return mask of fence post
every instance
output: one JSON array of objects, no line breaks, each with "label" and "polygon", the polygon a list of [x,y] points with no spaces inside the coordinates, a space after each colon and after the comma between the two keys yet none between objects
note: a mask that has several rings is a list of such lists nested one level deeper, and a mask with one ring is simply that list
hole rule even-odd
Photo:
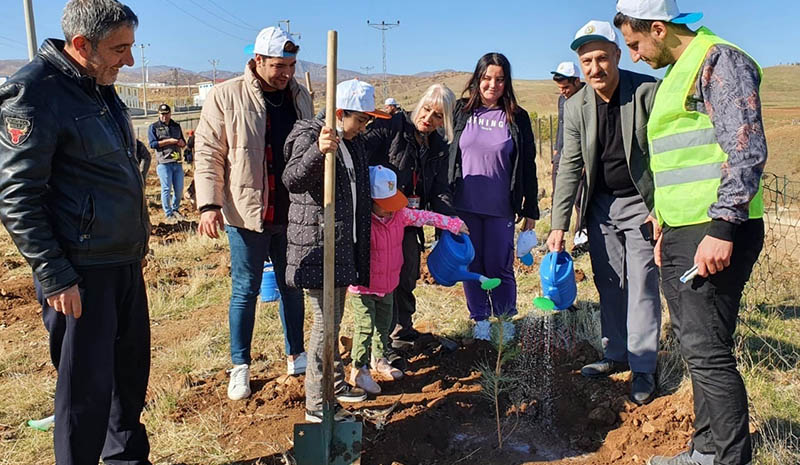
[{"label": "fence post", "polygon": [[541,155],[542,149],[541,126],[541,118],[537,116],[537,136],[539,145],[538,150],[538,151]]},{"label": "fence post", "polygon": [[553,114],[549,115],[549,133],[550,147],[550,151],[549,156],[552,156],[554,150],[553,131]]}]

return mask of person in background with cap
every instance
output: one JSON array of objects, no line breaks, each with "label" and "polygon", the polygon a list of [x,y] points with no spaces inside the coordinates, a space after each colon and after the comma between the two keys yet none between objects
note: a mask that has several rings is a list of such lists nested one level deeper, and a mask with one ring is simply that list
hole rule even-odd
[{"label": "person in background with cap", "polygon": [[390,97],[385,100],[384,107],[385,112],[392,116],[398,113],[403,113],[403,111],[398,103],[395,99]]},{"label": "person in background with cap", "polygon": [[[762,70],[752,57],[735,45],[720,38],[704,26],[693,32],[686,24],[701,20],[702,13],[680,13],[675,0],[618,1],[615,22],[622,32],[634,62],[643,60],[655,69],[669,67],[657,94],[647,128],[650,147],[650,163],[655,179],[655,212],[664,229],[655,248],[656,263],[661,265],[662,287],[669,306],[671,321],[692,378],[695,423],[690,450],[675,457],[652,457],[648,463],[655,465],[747,465],[752,459],[747,396],[734,354],[734,334],[742,292],[764,243],[763,201],[761,179],[767,158],[767,146],[762,120],[760,94]],[[696,266],[698,276],[683,283],[680,276]]]},{"label": "person in background with cap", "polygon": [[[489,318],[493,315],[511,317],[517,313],[517,292],[513,266],[514,262],[514,223],[521,221],[523,231],[533,229],[539,216],[534,137],[529,116],[526,110],[518,105],[513,89],[510,62],[501,53],[488,53],[480,58],[462,93],[466,97],[457,101],[454,112],[454,136],[450,145],[448,174],[455,196],[455,207],[459,215],[468,225],[476,256],[469,267],[470,271],[501,280],[502,284],[492,291],[492,301],[477,281],[466,281],[463,285],[470,316],[475,322],[473,333],[475,339],[491,340]],[[513,339],[515,330],[512,321],[503,321],[505,339]]]},{"label": "person in background with cap", "polygon": [[[377,120],[370,125],[364,137],[370,156],[370,165],[384,165],[397,173],[398,189],[409,198],[409,208],[425,209],[449,216],[457,214],[453,207],[452,190],[447,178],[448,172],[449,141],[453,139],[453,111],[456,97],[449,88],[441,84],[433,84],[426,90],[411,113],[401,112],[388,120]],[[393,366],[403,370],[406,364],[401,351],[411,350],[421,334],[413,327],[412,317],[416,310],[416,299],[413,292],[420,275],[421,253],[424,246],[424,235],[421,227],[407,227],[403,239],[403,263],[400,273],[400,281],[393,293],[394,298],[391,343],[386,355]]]},{"label": "person in background with cap", "polygon": [[310,95],[293,77],[299,48],[280,28],[268,27],[258,33],[253,50],[255,56],[247,62],[243,75],[214,86],[204,104],[195,134],[195,180],[197,204],[201,215],[197,233],[213,238],[219,237],[218,229],[224,227],[230,244],[232,289],[229,310],[230,350],[233,367],[228,388],[228,397],[235,401],[250,396],[251,345],[255,320],[256,300],[260,290],[265,259],[272,261],[280,294],[279,311],[283,327],[288,374],[295,375],[305,372],[306,358],[304,346],[304,305],[302,291],[286,286],[286,265],[289,194],[281,180],[285,164],[282,151],[286,138],[297,120],[313,117],[313,104]]},{"label": "person in background with cap", "polygon": [[[306,404],[306,421],[322,422],[323,317],[323,225],[324,209],[323,202],[324,154],[334,152],[336,156],[335,199],[335,288],[333,305],[335,325],[333,337],[337,344],[347,287],[351,285],[370,286],[370,218],[372,206],[369,178],[368,155],[361,136],[372,118],[389,118],[388,114],[375,109],[374,88],[368,83],[354,79],[338,83],[336,91],[336,130],[326,127],[321,119],[306,119],[298,121],[287,138],[284,151],[287,162],[282,179],[288,190],[290,197],[286,280],[290,286],[305,289],[310,300],[314,319],[309,340],[309,359],[305,382]],[[334,352],[334,391],[338,402],[359,402],[366,399],[366,391],[346,383],[339,350]],[[337,405],[336,421],[351,420],[354,416]]]},{"label": "person in background with cap", "polygon": [[158,106],[159,119],[150,125],[148,133],[150,147],[156,151],[157,171],[161,186],[161,199],[167,222],[173,223],[185,219],[178,210],[183,193],[184,174],[182,164],[181,149],[187,146],[179,123],[171,118],[171,109],[165,102]]},{"label": "person in background with cap", "polygon": [[[129,7],[113,0],[71,0],[64,7],[61,22],[65,40],[46,39],[34,59],[14,74],[0,89],[0,218],[17,247],[32,268],[37,297],[49,336],[49,353],[57,372],[53,445],[56,464],[81,465],[102,463],[112,465],[150,465],[148,436],[140,418],[145,402],[150,369],[150,325],[145,281],[142,273],[150,232],[148,212],[135,152],[136,140],[128,110],[113,87],[121,68],[135,65],[131,51],[139,19]],[[54,463],[40,451],[30,463]],[[35,388],[54,389],[43,378]],[[27,403],[26,386],[17,392]],[[6,393],[2,402],[4,411],[10,403]],[[4,441],[6,452],[14,447]],[[30,334],[39,343],[40,334]]]},{"label": "person in background with cap", "polygon": [[[558,126],[552,160],[552,189],[555,193],[555,185],[561,153],[563,147],[564,121],[564,104],[569,98],[583,88],[585,84],[580,79],[580,72],[575,64],[570,61],[559,63],[556,71],[552,71],[554,81],[559,90],[558,109]],[[588,239],[586,229],[576,229],[572,254],[574,258],[588,251]],[[577,217],[581,217],[580,208],[582,198],[584,178],[582,177],[575,200],[575,208]]]},{"label": "person in background with cap", "polygon": [[370,374],[370,366],[387,381],[402,378],[403,372],[391,365],[385,356],[391,330],[393,300],[393,291],[398,287],[403,261],[403,239],[407,226],[419,228],[425,225],[447,230],[454,234],[469,233],[466,225],[458,218],[415,208],[407,208],[409,200],[398,188],[397,175],[390,169],[380,165],[369,167],[372,204],[370,250],[370,286],[354,285],[349,286],[351,305],[354,317],[351,382],[371,394],[377,394],[382,391]]},{"label": "person in background with cap", "polygon": [[602,360],[584,366],[580,372],[587,377],[603,377],[630,368],[633,373],[630,398],[639,405],[651,401],[656,391],[656,370],[661,318],[658,269],[653,258],[655,218],[650,215],[653,203],[653,180],[647,165],[647,143],[644,131],[657,86],[655,78],[617,68],[621,55],[611,23],[592,20],[578,30],[570,47],[576,52],[588,84],[565,103],[564,111],[564,143],[553,202],[552,227],[547,243],[551,251],[563,251],[563,236],[569,225],[572,206],[584,171],[586,185],[579,223],[587,226],[594,279],[600,297],[602,336],[607,343]]}]

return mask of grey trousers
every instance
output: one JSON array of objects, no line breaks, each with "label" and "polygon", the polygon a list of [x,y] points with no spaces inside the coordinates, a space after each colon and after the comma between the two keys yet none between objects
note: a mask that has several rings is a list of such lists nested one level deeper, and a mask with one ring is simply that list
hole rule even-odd
[{"label": "grey trousers", "polygon": [[629,362],[632,372],[655,373],[661,321],[661,308],[659,290],[659,271],[654,261],[653,243],[645,239],[641,228],[648,215],[648,209],[640,195],[618,198],[602,192],[595,192],[587,212],[587,224],[591,262],[594,273],[594,280],[600,296],[602,336],[608,339],[604,356],[614,361]]},{"label": "grey trousers", "polygon": [[[306,291],[309,297],[313,314],[313,324],[311,329],[307,355],[308,361],[305,377],[306,409],[310,411],[322,410],[323,401],[322,372],[323,368],[324,332],[323,307],[323,293],[321,289],[307,289]],[[335,322],[334,331],[335,348],[334,353],[334,392],[339,392],[344,388],[345,380],[344,371],[339,349],[339,331],[344,309],[347,287],[335,288],[334,297],[334,318]]]}]

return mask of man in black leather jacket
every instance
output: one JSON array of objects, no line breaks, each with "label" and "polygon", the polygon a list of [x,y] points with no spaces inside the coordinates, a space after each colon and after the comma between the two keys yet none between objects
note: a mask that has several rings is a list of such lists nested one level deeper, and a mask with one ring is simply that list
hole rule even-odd
[{"label": "man in black leather jacket", "polygon": [[136,143],[128,113],[112,86],[121,67],[134,65],[131,49],[138,20],[131,9],[114,0],[72,0],[65,6],[62,21],[66,41],[46,39],[34,60],[22,68],[0,88],[0,219],[32,269],[45,324],[50,334],[50,354],[58,373],[55,397],[55,455],[57,464],[97,464],[101,456],[106,464],[148,464],[149,446],[144,426],[139,422],[149,375],[149,322],[146,293],[141,269],[147,246],[150,228],[136,152]]}]

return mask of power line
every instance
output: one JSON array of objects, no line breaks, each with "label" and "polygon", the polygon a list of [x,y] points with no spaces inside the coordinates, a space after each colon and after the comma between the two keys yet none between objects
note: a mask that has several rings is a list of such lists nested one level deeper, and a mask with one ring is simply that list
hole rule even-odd
[{"label": "power line", "polygon": [[228,11],[230,8],[224,8],[220,6],[212,0],[206,0],[211,4],[218,8],[218,9],[226,14],[230,17],[239,22],[243,25],[253,30],[259,31],[260,29],[242,20]]},{"label": "power line", "polygon": [[189,16],[212,29],[228,36],[244,42],[249,42],[249,40],[229,33],[223,30],[218,28],[212,24],[207,22],[191,13],[183,9],[182,9],[171,0],[165,0],[169,3],[176,9]]},{"label": "power line", "polygon": [[[194,0],[188,0],[194,5],[210,14],[216,19],[223,21],[237,28],[242,28],[242,24],[238,24],[226,19],[221,17],[216,13],[212,11],[204,6],[198,3]],[[258,30],[253,28],[247,27],[249,29]]]},{"label": "power line", "polygon": [[17,40],[14,39],[6,36],[0,35],[0,39],[2,39],[15,44],[22,46],[26,46],[26,44]]}]

